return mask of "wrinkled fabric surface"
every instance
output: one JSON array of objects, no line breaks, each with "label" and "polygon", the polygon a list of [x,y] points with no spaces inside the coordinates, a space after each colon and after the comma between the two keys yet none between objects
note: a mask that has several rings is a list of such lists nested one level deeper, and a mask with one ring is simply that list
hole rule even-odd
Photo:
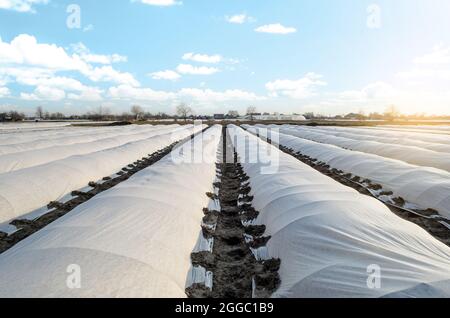
[{"label": "wrinkled fabric surface", "polygon": [[[239,156],[243,158],[254,158],[256,152],[278,154],[279,171],[273,174],[261,174],[261,168],[268,163],[248,161],[243,162],[243,168],[250,177],[254,208],[260,212],[256,222],[267,227],[265,235],[271,236],[267,246],[269,257],[281,258],[281,285],[272,297],[296,297],[300,298],[321,297],[335,297],[339,298],[358,297],[450,297],[450,248],[437,240],[417,225],[399,218],[378,200],[363,195],[351,188],[342,185],[265,142],[261,139],[232,125],[228,130],[233,137]],[[373,288],[371,275],[374,268],[380,270],[379,288]],[[236,136],[247,138],[247,143],[236,142]]]},{"label": "wrinkled fabric surface", "polygon": [[302,154],[318,160],[327,164],[331,167],[372,181],[383,186],[384,190],[392,191],[395,195],[401,197],[410,202],[415,204],[423,209],[431,208],[436,210],[443,216],[450,218],[450,173],[439,169],[424,167],[413,165],[400,161],[358,151],[347,150],[333,145],[324,144],[293,136],[263,129],[258,129],[263,127],[247,127],[251,132],[263,134],[271,134],[282,145]]},{"label": "wrinkled fabric surface", "polygon": [[124,167],[165,147],[194,133],[202,130],[205,126],[197,125],[189,125],[169,131],[162,135],[153,136],[143,140],[132,142],[113,148],[94,152],[84,155],[78,155],[40,165],[3,174],[0,174],[0,224],[29,213],[46,205],[52,201],[56,201],[75,190],[85,187],[92,181],[96,181],[120,171]]},{"label": "wrinkled fabric surface", "polygon": [[[215,176],[215,161],[221,133],[221,126],[215,126],[202,135],[195,138],[196,148],[189,142],[176,151],[176,160],[170,155],[115,187],[96,196],[71,212],[20,243],[0,256],[0,297],[140,297],[185,297],[186,280],[191,267],[190,256],[199,238],[204,207],[208,205],[209,198],[204,193],[211,191]],[[200,154],[209,160],[190,160]],[[79,281],[73,278],[79,268],[80,272]],[[81,283],[80,288],[69,289],[77,282]]]}]

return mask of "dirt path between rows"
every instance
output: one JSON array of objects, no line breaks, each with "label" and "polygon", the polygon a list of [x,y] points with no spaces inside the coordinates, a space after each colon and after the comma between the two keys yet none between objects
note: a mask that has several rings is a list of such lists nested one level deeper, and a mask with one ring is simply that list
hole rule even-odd
[{"label": "dirt path between rows", "polygon": [[[200,285],[194,285],[186,290],[187,295],[192,298],[225,298],[232,299],[257,297],[261,298],[268,297],[278,288],[280,281],[278,273],[280,265],[280,260],[257,260],[251,249],[263,247],[271,237],[264,237],[265,226],[244,226],[245,222],[253,220],[258,216],[258,212],[251,205],[253,198],[249,195],[251,191],[249,178],[245,173],[234,150],[230,139],[224,126],[222,141],[222,153],[223,161],[217,164],[217,171],[221,181],[215,184],[219,194],[208,193],[209,198],[219,199],[221,211],[213,211],[205,210],[204,223],[210,225],[202,230],[205,238],[214,238],[213,252],[192,253],[192,262],[194,266],[202,266],[213,273],[213,288],[209,290]],[[215,230],[210,230],[213,225]]]}]

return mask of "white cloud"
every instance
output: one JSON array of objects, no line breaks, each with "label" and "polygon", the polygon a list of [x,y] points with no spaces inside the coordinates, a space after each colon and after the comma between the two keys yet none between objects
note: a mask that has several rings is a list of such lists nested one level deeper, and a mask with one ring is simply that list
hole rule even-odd
[{"label": "white cloud", "polygon": [[409,114],[418,113],[441,114],[447,114],[450,101],[450,93],[446,90],[436,89],[435,87],[427,88],[421,84],[419,89],[405,85],[404,81],[401,81],[395,85],[385,82],[379,81],[368,85],[359,90],[349,90],[335,94],[331,92],[320,104],[329,112],[341,113],[356,112],[363,109],[366,113],[375,112],[383,113],[387,106],[392,104],[397,106],[401,112]]},{"label": "white cloud", "polygon": [[81,101],[99,101],[103,100],[102,93],[102,91],[96,88],[88,87],[84,88],[79,94],[71,93],[66,96],[70,99]]},{"label": "white cloud", "polygon": [[0,97],[5,97],[9,95],[10,95],[10,91],[9,88],[5,87],[0,87]]},{"label": "white cloud", "polygon": [[419,57],[414,60],[414,63],[419,64],[437,65],[441,65],[450,64],[450,46],[446,47],[443,45],[438,45],[433,48],[432,52],[423,56]]},{"label": "white cloud", "polygon": [[32,94],[25,93],[21,95],[22,98],[28,100],[44,100],[46,96],[50,96],[54,100],[58,100],[57,96],[63,96],[60,91],[76,92],[80,94],[78,96],[73,93],[66,95],[70,98],[82,100],[101,100],[101,90],[95,87],[90,87],[73,78],[61,76],[56,76],[53,72],[46,69],[34,68],[0,68],[0,76],[6,74],[16,82],[21,85],[39,87],[41,88]]},{"label": "white cloud", "polygon": [[116,87],[111,87],[109,90],[109,94],[111,98],[115,99],[138,100],[163,101],[169,100],[175,98],[176,95],[174,93],[162,91],[156,91],[150,88],[138,88],[127,85],[121,85]]},{"label": "white cloud", "polygon": [[101,67],[97,67],[88,69],[81,72],[91,80],[95,82],[113,82],[121,84],[126,84],[134,86],[140,86],[140,83],[136,80],[132,74],[125,72],[120,72],[114,69],[110,66],[105,66]]},{"label": "white cloud", "polygon": [[184,74],[197,75],[210,75],[219,72],[219,69],[211,67],[204,67],[206,66],[197,67],[192,65],[186,64],[179,64],[177,68],[178,73]]},{"label": "white cloud", "polygon": [[63,71],[76,71],[96,82],[101,81],[108,81],[123,84],[127,84],[139,86],[139,82],[129,73],[117,71],[110,66],[96,67],[90,64],[87,60],[98,63],[111,63],[125,60],[126,58],[116,54],[110,55],[102,55],[86,54],[90,51],[85,47],[81,47],[85,55],[77,54],[69,55],[65,49],[54,44],[38,43],[35,37],[27,34],[21,34],[15,38],[9,43],[3,42],[0,37],[0,64],[4,64],[9,65],[13,64],[23,66],[43,68],[56,72]]},{"label": "white cloud", "polygon": [[28,93],[21,93],[21,98],[25,100],[36,101],[44,100],[49,101],[58,101],[63,100],[66,96],[65,91],[57,88],[53,88],[44,86],[38,86],[34,91],[34,92],[30,94]]},{"label": "white cloud", "polygon": [[450,69],[442,68],[414,68],[407,71],[397,73],[397,77],[403,80],[407,81],[411,84],[420,84],[422,85],[428,83],[433,82],[446,81],[450,81]]},{"label": "white cloud", "polygon": [[201,102],[212,102],[235,101],[252,101],[261,100],[265,97],[260,97],[253,93],[237,89],[233,90],[228,90],[221,92],[214,91],[210,89],[186,88],[182,88],[178,93],[179,97],[182,98],[188,97]]},{"label": "white cloud", "polygon": [[177,92],[157,91],[150,88],[137,88],[125,85],[122,85],[117,87],[111,87],[109,90],[110,97],[114,99],[148,101],[166,101],[187,100],[199,102],[209,102],[240,101],[250,101],[263,100],[264,98],[253,93],[237,89],[233,90],[218,91],[214,91],[210,89],[188,88],[183,88]]},{"label": "white cloud", "polygon": [[233,24],[243,24],[247,22],[254,22],[256,19],[247,15],[248,14],[243,13],[242,14],[238,14],[230,16],[225,16],[226,21]]},{"label": "white cloud", "polygon": [[38,78],[46,78],[54,76],[54,72],[50,70],[46,69],[29,67],[0,67],[0,78],[2,78],[2,83],[16,82],[22,85],[36,85],[34,84],[28,84],[31,83],[38,83]]},{"label": "white cloud", "polygon": [[166,6],[181,5],[182,3],[181,1],[169,0],[132,0],[132,2],[134,2],[138,1],[144,4],[155,6]]},{"label": "white cloud", "polygon": [[90,51],[83,43],[80,42],[76,44],[72,44],[72,49],[73,47],[74,52],[80,55],[81,59],[88,63],[99,64],[109,64],[123,62],[128,62],[128,57],[117,54],[107,55],[92,54]]},{"label": "white cloud", "polygon": [[312,72],[307,74],[303,78],[296,80],[277,80],[270,82],[266,83],[266,88],[269,92],[270,96],[275,97],[284,96],[293,98],[298,99],[302,99],[314,96],[318,87],[327,85],[327,83],[322,80],[322,75],[317,74]]},{"label": "white cloud", "polygon": [[213,64],[220,63],[223,59],[221,55],[213,55],[199,54],[191,53],[187,53],[183,55],[182,59],[184,60],[188,60],[202,63],[206,63]]},{"label": "white cloud", "polygon": [[255,29],[255,31],[261,33],[280,34],[288,34],[297,32],[296,28],[290,27],[286,27],[278,23],[274,24],[264,25]]},{"label": "white cloud", "polygon": [[320,104],[324,106],[329,112],[333,109],[341,113],[353,111],[363,110],[367,113],[372,112],[382,112],[386,109],[387,105],[393,104],[397,106],[401,112],[409,114],[419,113],[438,114],[448,114],[448,106],[450,103],[450,94],[448,88],[450,85],[450,48],[443,45],[438,45],[431,49],[429,53],[423,55],[411,60],[411,66],[407,69],[398,73],[390,82],[378,81],[368,85],[361,89],[344,91],[339,93],[330,93]]},{"label": "white cloud", "polygon": [[368,85],[360,90],[351,90],[342,92],[338,94],[338,97],[346,101],[353,102],[368,102],[376,100],[383,101],[387,100],[387,101],[395,95],[395,91],[391,85],[381,81],[379,81]]},{"label": "white cloud", "polygon": [[447,90],[450,84],[450,46],[438,45],[433,48],[430,53],[416,58],[413,61],[413,66],[408,70],[397,73],[397,77],[402,80],[404,84],[413,85],[421,89],[430,88],[436,89],[439,88],[443,88]]},{"label": "white cloud", "polygon": [[56,76],[54,77],[49,77],[45,78],[41,77],[37,78],[20,78],[16,81],[20,84],[32,86],[42,86],[56,88],[64,90],[77,91],[82,91],[87,87],[77,80],[71,78],[65,77],[60,77]]},{"label": "white cloud", "polygon": [[82,56],[83,60],[84,60],[89,63],[100,64],[109,64],[123,62],[127,62],[127,57],[116,54],[108,55],[89,54],[85,54],[87,55]]},{"label": "white cloud", "polygon": [[180,78],[181,78],[180,74],[177,73],[177,72],[170,70],[166,70],[164,71],[155,72],[150,74],[149,74],[153,79],[158,80],[170,80],[174,81],[179,79]]},{"label": "white cloud", "polygon": [[46,4],[50,1],[46,0],[0,0],[0,9],[4,9],[17,11],[20,12],[34,12],[34,10],[33,6],[35,5],[42,4]]},{"label": "white cloud", "polygon": [[3,42],[0,38],[0,63],[8,63],[19,64],[43,67],[56,70],[76,70],[87,66],[85,64],[80,58],[69,56],[64,49],[53,44],[45,44],[37,43],[36,37],[26,34],[20,34],[9,43]]},{"label": "white cloud", "polygon": [[93,30],[94,30],[94,25],[92,24],[90,24],[88,25],[83,28],[83,32],[89,32]]}]

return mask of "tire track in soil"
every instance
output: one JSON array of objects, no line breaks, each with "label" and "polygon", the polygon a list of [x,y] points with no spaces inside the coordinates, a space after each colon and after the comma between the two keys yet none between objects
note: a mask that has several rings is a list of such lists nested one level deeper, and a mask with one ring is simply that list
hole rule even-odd
[{"label": "tire track in soil", "polygon": [[151,166],[169,154],[173,149],[207,130],[208,128],[205,129],[182,140],[176,142],[127,166],[117,173],[115,178],[107,177],[103,178],[102,183],[90,182],[88,185],[94,189],[87,192],[74,191],[71,193],[74,198],[64,203],[54,201],[49,203],[47,207],[51,211],[33,220],[21,219],[13,220],[10,224],[15,226],[18,230],[10,235],[0,231],[0,255],[23,240],[42,229],[51,223],[70,212],[80,205],[86,202],[102,192],[106,191],[127,180],[135,174]]},{"label": "tire track in soil", "polygon": [[[213,253],[207,252],[192,253],[192,266],[202,266],[213,273],[213,286],[211,291],[203,285],[196,284],[186,289],[187,295],[191,298],[226,298],[231,299],[256,297],[261,298],[269,297],[279,287],[280,281],[278,273],[280,266],[280,260],[273,259],[262,261],[256,259],[251,249],[256,249],[265,245],[271,237],[264,237],[265,226],[244,226],[243,222],[254,220],[258,216],[258,212],[251,206],[253,198],[249,195],[251,191],[249,178],[244,172],[224,125],[222,136],[222,161],[216,165],[220,181],[214,185],[218,191],[218,195],[211,193],[206,194],[211,198],[220,200],[221,211],[212,211],[205,209],[205,217],[202,221],[209,226],[203,228],[203,234],[205,238],[214,238]],[[251,239],[246,241],[246,237]]]},{"label": "tire track in soil", "polygon": [[[399,197],[392,199],[396,204],[390,204],[381,200],[369,190],[381,191],[383,186],[373,183],[371,180],[362,178],[331,167],[325,163],[317,160],[287,147],[274,144],[270,139],[266,139],[268,143],[278,146],[280,150],[325,175],[344,185],[352,188],[356,190],[360,193],[369,196],[378,200],[384,204],[395,214],[403,219],[413,223],[421,227],[434,237],[450,247],[450,229],[438,221],[444,220],[434,209],[421,210],[410,210],[404,208],[406,202],[403,198]],[[390,192],[380,192],[385,195],[391,195],[394,193]],[[260,138],[260,134],[255,134]]]}]

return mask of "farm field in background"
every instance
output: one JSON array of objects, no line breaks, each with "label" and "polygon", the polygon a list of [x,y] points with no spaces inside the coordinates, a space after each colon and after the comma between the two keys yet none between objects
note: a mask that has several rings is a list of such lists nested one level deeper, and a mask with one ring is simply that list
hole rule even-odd
[{"label": "farm field in background", "polygon": [[316,123],[230,121],[179,122],[116,125],[112,123],[47,122],[0,125],[0,297],[43,297],[246,298],[371,298],[450,297],[450,125],[441,122],[433,125],[422,124],[344,125]]}]

